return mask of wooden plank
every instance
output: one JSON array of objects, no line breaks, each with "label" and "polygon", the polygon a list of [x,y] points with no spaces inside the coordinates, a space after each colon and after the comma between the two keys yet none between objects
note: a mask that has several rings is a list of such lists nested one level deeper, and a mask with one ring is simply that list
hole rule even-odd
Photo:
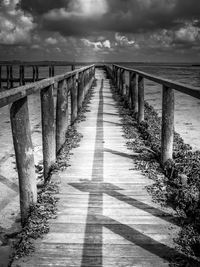
[{"label": "wooden plank", "polygon": [[[78,126],[79,133],[83,135],[78,147],[73,150],[69,163],[70,165],[68,169],[52,176],[53,181],[60,181],[60,192],[56,195],[59,199],[57,217],[50,222],[50,232],[41,240],[35,242],[35,251],[32,257],[16,262],[20,266],[50,266],[54,265],[65,266],[91,266],[95,267],[110,266],[168,266],[171,255],[177,254],[173,247],[173,239],[178,228],[175,224],[171,215],[151,199],[144,187],[153,183],[139,171],[135,169],[134,160],[135,151],[129,151],[126,145],[126,140],[123,136],[122,126],[119,115],[110,91],[109,81],[105,76],[104,71],[96,69],[97,82],[92,100],[89,105],[90,112],[86,113],[86,120],[81,122]],[[109,121],[114,122],[113,126],[108,126]]]},{"label": "wooden plank", "polygon": [[13,140],[15,152],[17,168],[18,172],[19,180],[20,198],[21,220],[23,226],[26,221],[28,217],[29,213],[30,205],[37,202],[37,197],[36,180],[34,159],[33,152],[33,147],[31,137],[30,123],[29,120],[28,109],[27,96],[13,103],[10,110],[10,114],[12,130]]},{"label": "wooden plank", "polygon": [[53,88],[53,86],[51,85],[41,90],[41,102],[42,132],[43,153],[44,178],[47,179],[49,175],[49,173],[51,169],[52,164],[54,164],[56,159],[56,155],[55,136],[55,130],[54,109]]}]

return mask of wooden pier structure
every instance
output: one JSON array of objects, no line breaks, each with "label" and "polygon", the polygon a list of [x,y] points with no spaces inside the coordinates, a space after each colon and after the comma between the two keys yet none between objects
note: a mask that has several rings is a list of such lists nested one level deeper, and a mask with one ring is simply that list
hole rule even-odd
[{"label": "wooden pier structure", "polygon": [[[41,68],[47,70],[44,72],[48,73],[48,77],[52,77],[55,76],[55,69],[58,67],[67,68],[71,70],[75,70],[75,64],[66,62],[34,62],[30,63],[26,62],[16,63],[15,64],[7,62],[0,62],[0,89],[10,89],[14,87],[25,85],[25,84],[33,82],[40,81],[47,77],[42,76],[40,72],[41,72]],[[26,73],[29,72],[28,74]]]},{"label": "wooden pier structure", "polygon": [[[173,218],[171,209],[165,210],[153,202],[145,187],[153,183],[134,166],[134,157],[139,155],[134,151],[128,150],[123,135],[122,124],[116,104],[112,97],[111,85],[122,94],[128,96],[130,108],[137,114],[138,124],[144,120],[144,79],[149,79],[163,85],[163,99],[161,157],[161,164],[172,158],[173,152],[174,112],[174,101],[173,90],[177,90],[200,99],[200,91],[195,88],[163,79],[135,70],[116,65],[110,66],[98,66],[92,65],[60,75],[49,78],[0,93],[0,107],[11,104],[10,114],[16,159],[19,178],[20,198],[22,225],[27,221],[30,205],[37,202],[37,192],[34,161],[27,102],[27,97],[37,91],[41,93],[44,179],[48,179],[52,165],[56,160],[56,156],[65,141],[65,134],[69,125],[73,124],[76,120],[78,112],[81,108],[85,95],[93,85],[94,95],[89,106],[90,111],[86,116],[86,120],[77,125],[79,131],[83,136],[78,148],[73,149],[73,154],[70,159],[70,167],[64,171],[52,175],[51,180],[60,182],[60,187],[57,219],[51,219],[49,232],[43,239],[35,240],[35,252],[30,256],[14,261],[12,266],[31,266],[104,267],[115,266],[168,266],[173,257],[185,257],[175,250],[173,241],[174,235],[179,229]],[[53,87],[57,87],[57,97],[56,112],[54,112]],[[125,71],[129,74],[130,85],[125,87]],[[70,98],[71,116],[69,121],[69,99]],[[92,83],[96,78],[96,84]]]}]

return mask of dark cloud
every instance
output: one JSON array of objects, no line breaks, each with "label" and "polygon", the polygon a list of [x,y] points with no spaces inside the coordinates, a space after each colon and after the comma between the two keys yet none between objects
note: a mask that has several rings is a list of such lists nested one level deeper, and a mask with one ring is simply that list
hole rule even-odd
[{"label": "dark cloud", "polygon": [[70,0],[21,0],[18,5],[18,8],[20,8],[24,10],[25,11],[29,12],[34,15],[40,15],[46,13],[51,10],[61,8],[68,8],[68,3],[69,5]]},{"label": "dark cloud", "polygon": [[198,0],[177,0],[174,12],[175,15],[183,19],[199,19],[200,17],[200,1]]},{"label": "dark cloud", "polygon": [[[64,47],[69,43],[68,51],[74,47],[74,50],[82,52],[84,47],[91,50],[95,53],[108,53],[115,54],[125,51],[127,55],[137,50],[136,54],[141,55],[140,50],[151,49],[162,51],[168,51],[182,49],[189,50],[198,47],[200,43],[200,0],[19,0],[16,11],[14,8],[17,0],[12,0],[12,9],[2,0],[0,0],[0,43],[11,44],[18,44],[22,40],[27,43],[33,42],[33,48],[39,51],[40,48],[47,49],[54,49],[54,46],[60,46],[63,52]],[[11,22],[14,26],[14,21],[17,26],[17,32],[10,28]],[[63,47],[59,38],[65,39]],[[72,39],[77,41],[76,45],[73,43]],[[5,23],[6,20],[10,23]]]},{"label": "dark cloud", "polygon": [[[60,16],[59,13],[61,6],[68,12],[66,5],[66,1],[64,1],[64,5],[62,5],[62,1],[54,1],[51,6],[49,2],[46,9],[46,13],[51,10],[51,13],[55,12],[55,16],[44,16],[42,22],[43,28],[54,31],[58,31],[65,35],[80,35],[80,36],[93,34],[93,32],[102,31],[116,31],[130,33],[142,33],[162,29],[170,29],[182,26],[185,19],[192,19],[197,18],[200,13],[200,1],[198,4],[198,0],[192,0],[193,5],[190,4],[191,1],[185,0],[167,1],[169,0],[153,0],[149,1],[143,0],[107,0],[108,10],[102,17],[84,17],[74,14],[67,16]],[[44,13],[45,5],[40,7],[40,13]],[[31,4],[27,4],[30,10]],[[55,7],[55,2],[57,3],[57,7]],[[38,5],[35,4],[37,7],[39,12]]]}]

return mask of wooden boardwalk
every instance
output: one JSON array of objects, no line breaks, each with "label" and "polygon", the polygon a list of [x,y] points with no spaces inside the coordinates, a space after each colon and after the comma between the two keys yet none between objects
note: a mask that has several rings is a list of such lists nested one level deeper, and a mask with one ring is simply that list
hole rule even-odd
[{"label": "wooden boardwalk", "polygon": [[143,176],[140,171],[134,169],[134,152],[127,149],[120,119],[117,108],[110,91],[110,84],[103,70],[97,69],[96,74],[97,82],[94,95],[90,105],[91,112],[87,113],[87,120],[78,124],[78,131],[84,135],[79,147],[74,149],[70,161],[70,166],[67,170],[56,175],[52,179],[60,179],[61,183],[60,188],[57,218],[50,221],[50,232],[41,240],[35,241],[35,253],[28,257],[14,262],[12,266],[46,266],[87,267],[118,266],[122,267],[145,266],[168,266],[171,256],[175,254],[172,240],[178,227],[171,223],[171,217],[158,205],[152,202],[151,198],[144,187],[152,183],[152,181]]}]

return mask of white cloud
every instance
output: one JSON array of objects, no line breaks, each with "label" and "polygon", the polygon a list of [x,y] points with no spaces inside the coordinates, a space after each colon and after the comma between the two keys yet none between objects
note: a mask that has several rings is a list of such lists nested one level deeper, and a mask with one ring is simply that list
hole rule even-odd
[{"label": "white cloud", "polygon": [[84,45],[88,47],[91,47],[95,50],[93,51],[98,51],[106,48],[109,49],[111,49],[111,44],[109,40],[107,40],[100,42],[102,41],[93,42],[87,39],[81,39]]},{"label": "white cloud", "polygon": [[16,5],[18,4],[18,0],[5,0],[1,3],[0,18],[0,43],[3,44],[11,45],[16,44],[22,44],[30,42],[31,38],[31,32],[34,28],[35,26],[33,22],[33,18],[29,15],[25,14],[20,9],[16,9]]},{"label": "white cloud", "polygon": [[135,40],[130,40],[125,36],[120,35],[119,33],[115,33],[115,37],[116,43],[115,42],[116,47],[119,43],[120,46],[126,46],[124,47],[131,46],[132,46],[136,48],[139,48],[139,46],[140,45],[136,44]]},{"label": "white cloud", "polygon": [[46,38],[45,42],[48,44],[53,45],[57,44],[58,43],[57,39],[52,37],[47,37],[49,38]]},{"label": "white cloud", "polygon": [[107,2],[104,0],[74,0],[73,3],[73,8],[75,12],[82,14],[86,16],[100,16],[106,13],[108,9]]},{"label": "white cloud", "polygon": [[200,30],[199,28],[192,25],[192,24],[188,24],[186,25],[175,32],[175,39],[176,41],[189,42],[195,42],[196,40],[200,38]]},{"label": "white cloud", "polygon": [[103,43],[103,47],[111,49],[109,48],[111,48],[111,44],[109,40],[105,40]]}]

